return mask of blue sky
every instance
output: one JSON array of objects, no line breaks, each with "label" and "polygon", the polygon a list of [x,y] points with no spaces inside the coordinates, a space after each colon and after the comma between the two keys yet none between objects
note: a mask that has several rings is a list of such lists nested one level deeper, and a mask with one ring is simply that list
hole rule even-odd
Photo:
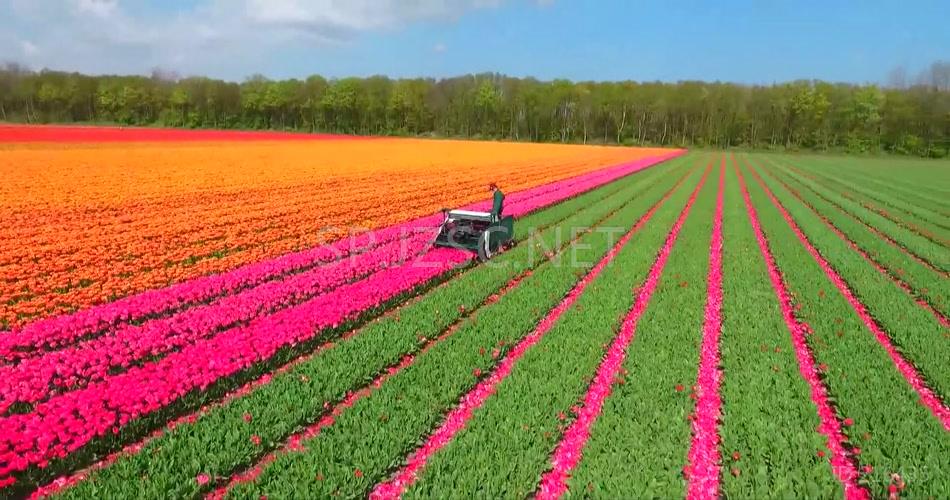
[{"label": "blue sky", "polygon": [[707,1],[587,0],[155,0],[0,0],[0,18],[8,20],[0,37],[0,60],[20,61],[38,69],[43,67],[97,73],[148,73],[154,68],[238,80],[256,72],[274,78],[299,77],[315,73],[333,77],[384,74],[395,77],[455,75],[494,70],[516,76],[581,80],[665,80],[699,79],[760,83],[808,78],[856,82],[883,82],[892,68],[903,66],[911,77],[933,61],[950,59],[950,1],[827,1],[731,0]]}]

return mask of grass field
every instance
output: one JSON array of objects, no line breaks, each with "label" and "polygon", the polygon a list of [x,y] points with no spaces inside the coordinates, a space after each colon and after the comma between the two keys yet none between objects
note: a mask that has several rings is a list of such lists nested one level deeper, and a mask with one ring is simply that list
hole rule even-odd
[{"label": "grass field", "polygon": [[[69,168],[81,155],[136,158],[158,154],[164,162],[141,170],[153,195],[130,224],[161,234],[201,232],[210,223],[244,225],[243,195],[217,200],[197,194],[238,157],[267,189],[295,186],[356,155],[369,155],[364,167],[384,163],[398,201],[372,187],[356,213],[388,201],[400,215],[372,220],[357,249],[299,240],[283,251],[181,277],[170,286],[141,283],[124,299],[97,305],[70,303],[78,311],[36,319],[21,317],[13,330],[0,334],[0,494],[86,498],[499,497],[713,497],[941,498],[950,490],[950,320],[950,162],[791,155],[559,147],[416,141],[340,141],[339,159],[276,160],[266,172],[253,170],[254,154],[301,159],[333,142],[243,143],[212,154],[209,145],[4,146],[0,155],[7,171],[18,171],[13,157],[36,158],[33,169],[55,157]],[[473,188],[489,180],[512,185],[506,210],[517,216],[515,246],[481,265],[459,250],[427,248],[438,203],[476,203],[486,196]],[[40,183],[33,201],[14,196],[10,181],[3,187],[5,218],[44,210],[50,222],[33,235],[41,239],[55,227],[83,227],[99,217],[54,197],[73,184],[64,178]],[[200,205],[220,217],[186,217],[165,232],[161,212],[177,179],[190,179],[182,215]],[[445,195],[449,181],[436,181],[406,163],[429,147],[429,168],[446,158],[462,188]],[[314,179],[302,197],[265,195],[261,203],[276,214],[294,199],[305,215],[328,184]],[[88,265],[110,269],[115,249],[92,250],[83,238],[72,243]],[[76,188],[108,199],[108,177],[120,175],[102,160],[105,174]],[[292,233],[301,229],[297,219],[262,212],[261,223]],[[193,177],[167,166],[189,156],[202,174]],[[119,246],[138,244],[137,230],[112,232]],[[16,288],[22,275],[6,273],[8,288]],[[432,193],[415,204],[407,201],[415,192]],[[30,270],[47,275],[41,258]]]}]

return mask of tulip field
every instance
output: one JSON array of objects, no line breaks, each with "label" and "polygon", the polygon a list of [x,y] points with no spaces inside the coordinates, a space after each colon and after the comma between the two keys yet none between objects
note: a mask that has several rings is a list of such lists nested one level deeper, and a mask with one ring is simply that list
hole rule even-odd
[{"label": "tulip field", "polygon": [[[141,498],[683,498],[947,498],[950,481],[950,161],[905,159],[268,133],[0,125],[0,497]],[[514,245],[485,263],[466,251],[431,246],[445,207],[488,210],[492,182],[506,191],[504,213],[515,216]]]}]

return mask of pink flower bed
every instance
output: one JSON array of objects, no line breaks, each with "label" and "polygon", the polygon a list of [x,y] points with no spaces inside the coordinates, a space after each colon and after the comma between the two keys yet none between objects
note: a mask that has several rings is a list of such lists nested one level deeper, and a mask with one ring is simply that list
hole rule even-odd
[{"label": "pink flower bed", "polygon": [[378,246],[372,251],[278,281],[272,281],[238,294],[227,296],[210,304],[188,309],[176,315],[138,325],[124,324],[108,335],[35,357],[25,359],[15,365],[0,366],[0,415],[14,403],[35,403],[65,389],[72,390],[106,378],[116,368],[126,369],[143,358],[159,356],[201,340],[229,327],[304,301],[415,255],[408,252],[407,247],[417,249],[424,246],[431,236],[426,234],[416,234],[402,241],[405,245],[392,244]]},{"label": "pink flower bed", "polygon": [[723,243],[723,218],[725,167],[723,158],[720,174],[717,201],[710,244],[709,270],[707,280],[707,296],[697,386],[696,417],[693,421],[693,436],[688,456],[687,476],[688,480],[687,499],[717,499],[720,495],[719,487],[720,461],[718,422],[721,414],[722,400],[719,393],[722,376],[720,366],[719,343],[722,325],[723,277],[722,271]]},{"label": "pink flower bed", "polygon": [[0,478],[25,469],[30,465],[43,466],[51,460],[65,457],[97,437],[113,433],[132,420],[154,413],[193,391],[205,389],[223,377],[231,376],[271,357],[283,348],[313,339],[322,329],[338,327],[362,311],[379,306],[469,260],[469,254],[451,249],[437,249],[428,253],[424,265],[414,262],[383,270],[364,280],[340,287],[337,294],[325,294],[305,303],[255,320],[245,326],[229,330],[205,341],[193,344],[154,363],[148,363],[84,388],[57,396],[37,405],[32,413],[13,415],[0,419],[4,434],[0,435]]}]

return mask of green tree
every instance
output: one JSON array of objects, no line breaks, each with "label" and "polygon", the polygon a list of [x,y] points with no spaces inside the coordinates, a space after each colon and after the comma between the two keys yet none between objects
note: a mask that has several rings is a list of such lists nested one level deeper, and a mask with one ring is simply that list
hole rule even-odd
[{"label": "green tree", "polygon": [[695,81],[674,82],[573,82],[566,80],[543,81],[486,73],[439,79],[393,79],[383,76],[329,80],[315,74],[305,80],[271,80],[255,74],[240,84],[202,77],[182,78],[156,70],[150,77],[111,75],[93,76],[45,70],[37,73],[15,64],[0,66],[0,121],[110,121],[133,124],[161,123],[168,126],[308,130],[380,135],[391,134],[502,138],[515,140],[692,146],[839,149],[861,152],[881,150],[926,156],[946,156],[950,137],[950,63],[937,62],[908,87],[906,78],[889,88],[805,80],[764,86]]}]

